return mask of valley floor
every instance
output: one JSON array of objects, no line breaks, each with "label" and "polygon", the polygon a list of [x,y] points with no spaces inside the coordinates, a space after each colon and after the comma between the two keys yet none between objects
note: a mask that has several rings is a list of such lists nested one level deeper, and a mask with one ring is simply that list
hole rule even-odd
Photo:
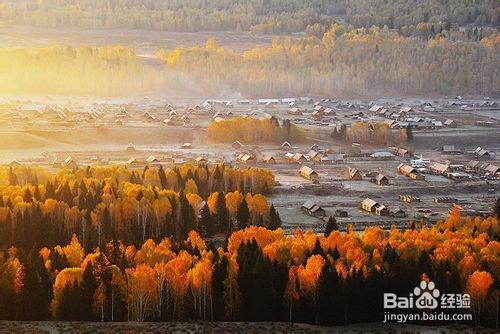
[{"label": "valley floor", "polygon": [[191,323],[185,322],[147,322],[143,323],[131,322],[117,322],[113,323],[85,322],[25,321],[0,321],[0,333],[110,333],[229,333],[346,333],[424,333],[428,334],[449,333],[494,333],[495,330],[456,325],[450,326],[427,326],[400,324],[392,324],[371,323],[346,326],[324,327],[302,324],[293,324],[278,322],[255,322],[251,323],[243,322],[195,322]]}]

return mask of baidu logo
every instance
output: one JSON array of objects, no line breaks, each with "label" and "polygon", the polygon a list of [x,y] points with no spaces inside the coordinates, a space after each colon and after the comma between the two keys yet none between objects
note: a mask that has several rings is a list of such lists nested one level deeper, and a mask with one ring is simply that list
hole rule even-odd
[{"label": "baidu logo", "polygon": [[415,306],[420,309],[434,309],[438,307],[439,303],[438,299],[440,295],[440,291],[434,287],[435,285],[433,281],[427,282],[423,280],[420,283],[419,287],[415,287],[414,291],[414,295],[419,298],[415,302]]},{"label": "baidu logo", "polygon": [[[444,293],[437,289],[435,283],[429,280],[422,280],[418,286],[413,289],[413,291],[406,296],[399,296],[394,293],[384,293],[384,318],[383,323],[394,321],[401,323],[409,321],[459,321],[461,320],[472,321],[472,314],[465,311],[470,308],[471,299],[469,294]],[[455,309],[455,312],[450,313],[450,309]]]}]

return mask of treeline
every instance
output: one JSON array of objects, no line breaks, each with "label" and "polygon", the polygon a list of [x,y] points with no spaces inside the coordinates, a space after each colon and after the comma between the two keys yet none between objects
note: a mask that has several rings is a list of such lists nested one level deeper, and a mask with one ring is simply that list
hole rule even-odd
[{"label": "treeline", "polygon": [[387,146],[392,145],[400,145],[413,140],[413,135],[412,131],[409,127],[402,129],[391,129],[387,123],[373,121],[371,122],[353,122],[349,128],[344,124],[334,128],[331,134],[331,138],[334,139],[346,141],[351,143],[355,142],[357,143],[374,144]]},{"label": "treeline", "polygon": [[186,240],[180,242],[167,237],[159,242],[147,239],[137,247],[113,239],[101,247],[87,251],[75,236],[68,245],[49,247],[34,246],[27,250],[13,247],[0,251],[0,319],[34,320],[109,321],[162,321],[185,320],[236,321],[283,321],[304,322],[325,325],[342,325],[360,322],[380,322],[383,318],[383,292],[390,292],[405,297],[423,280],[432,280],[442,293],[468,293],[471,297],[471,309],[438,309],[445,311],[474,313],[474,323],[494,327],[498,310],[498,221],[494,218],[462,218],[456,210],[446,221],[430,228],[412,225],[410,229],[385,231],[377,227],[366,228],[362,233],[331,231],[323,235],[297,230],[294,236],[285,236],[283,230],[272,231],[261,227],[251,227],[232,233],[225,246],[217,248],[205,242],[196,232],[190,232]]},{"label": "treeline", "polygon": [[484,38],[479,42],[451,41],[443,36],[423,41],[416,37],[404,37],[386,28],[353,29],[340,25],[333,25],[322,37],[288,38],[276,37],[270,47],[253,48],[242,53],[217,47],[213,41],[208,41],[205,47],[179,48],[170,51],[160,50],[157,55],[168,64],[169,69],[191,74],[208,88],[221,83],[247,95],[256,96],[298,96],[306,94],[325,96],[339,95],[394,94],[473,94],[496,95],[500,86],[499,59],[500,40],[496,34]]},{"label": "treeline", "polygon": [[[28,250],[34,245],[51,247],[69,242],[73,234],[77,236],[87,252],[97,247],[103,249],[109,240],[119,240],[127,244],[141,245],[147,238],[159,241],[166,237],[173,237],[177,240],[184,240],[190,231],[195,230],[203,236],[211,236],[218,233],[227,234],[234,230],[254,225],[276,229],[281,223],[279,215],[263,194],[271,192],[274,186],[274,177],[270,171],[256,168],[236,169],[222,165],[206,166],[194,166],[186,164],[172,169],[146,167],[142,172],[119,167],[90,167],[86,169],[71,171],[64,169],[54,176],[41,169],[35,170],[24,167],[4,169],[3,174],[8,185],[0,187],[0,248],[17,247]],[[46,182],[40,183],[43,178]]]},{"label": "treeline", "polygon": [[479,1],[469,0],[448,0],[444,1],[436,0],[399,0],[395,1],[375,0],[344,0],[346,17],[347,22],[358,27],[369,27],[373,25],[381,27],[386,25],[390,28],[400,28],[406,26],[415,26],[420,23],[437,23],[442,22],[448,25],[454,24],[461,25],[472,24],[477,26],[488,25],[498,26],[500,23],[500,6],[498,1],[492,0]]},{"label": "treeline", "polygon": [[171,0],[165,1],[141,0],[128,1],[112,0],[47,0],[34,2],[29,0],[4,2],[0,7],[0,21],[9,24],[49,27],[76,27],[90,29],[107,29],[122,28],[170,31],[230,30],[235,31],[250,31],[257,34],[276,33],[286,33],[304,31],[308,26],[316,24],[329,25],[338,20],[342,20],[357,27],[386,26],[390,28],[398,28],[414,26],[420,23],[443,23],[447,26],[473,24],[478,26],[487,25],[497,26],[500,22],[500,6],[496,0],[477,1],[467,0],[442,1],[438,0],[399,0],[395,1],[377,0],[290,0],[285,2],[278,0],[261,1],[257,0],[239,0],[235,1],[215,0],[202,1],[198,0]]},{"label": "treeline", "polygon": [[241,141],[244,143],[253,143],[272,142],[281,144],[285,141],[294,142],[302,142],[305,138],[304,130],[292,123],[288,120],[284,120],[280,123],[273,115],[271,118],[262,120],[251,117],[233,117],[226,119],[212,122],[208,128],[208,134],[211,139],[220,142],[226,142]]},{"label": "treeline", "polygon": [[155,68],[141,61],[133,51],[127,48],[117,46],[115,47],[78,47],[20,48],[0,48],[0,90],[5,93],[24,94],[92,94],[100,96],[121,95],[126,93],[149,92],[158,90],[166,82],[163,74]]},{"label": "treeline", "polygon": [[277,33],[303,31],[307,25],[313,22],[318,22],[330,25],[333,21],[329,14],[336,7],[319,0],[292,0],[284,2],[279,0],[260,1],[256,0],[239,0],[235,1],[215,0],[202,1],[198,0],[169,0],[165,1],[143,0],[124,1],[118,0],[48,0],[36,2],[25,0],[5,3],[0,6],[0,21],[10,24],[17,24],[46,27],[76,27],[90,29],[108,29],[121,28],[187,32],[205,30],[228,31],[253,31],[257,33]]}]

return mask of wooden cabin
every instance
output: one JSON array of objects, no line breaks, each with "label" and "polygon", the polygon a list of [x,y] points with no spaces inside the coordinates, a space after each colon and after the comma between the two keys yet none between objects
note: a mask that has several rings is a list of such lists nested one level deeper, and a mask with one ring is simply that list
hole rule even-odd
[{"label": "wooden cabin", "polygon": [[303,177],[309,180],[316,182],[318,181],[319,177],[316,171],[315,171],[311,168],[307,166],[302,166],[299,171],[299,174]]},{"label": "wooden cabin", "polygon": [[308,214],[312,216],[321,217],[327,216],[326,215],[326,211],[317,204],[310,200],[308,200],[302,205],[301,209]]},{"label": "wooden cabin", "polygon": [[353,168],[349,168],[348,171],[348,178],[351,180],[362,180],[362,176],[358,169]]}]

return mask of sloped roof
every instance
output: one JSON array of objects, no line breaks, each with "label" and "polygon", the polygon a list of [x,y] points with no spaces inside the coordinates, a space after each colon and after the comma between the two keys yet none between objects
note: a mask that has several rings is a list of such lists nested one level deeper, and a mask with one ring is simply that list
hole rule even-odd
[{"label": "sloped roof", "polygon": [[306,175],[310,175],[314,173],[316,173],[313,169],[307,166],[303,166],[300,168],[300,172]]},{"label": "sloped roof", "polygon": [[360,203],[364,206],[366,206],[370,208],[370,209],[376,206],[381,205],[379,203],[369,198],[367,198]]}]

